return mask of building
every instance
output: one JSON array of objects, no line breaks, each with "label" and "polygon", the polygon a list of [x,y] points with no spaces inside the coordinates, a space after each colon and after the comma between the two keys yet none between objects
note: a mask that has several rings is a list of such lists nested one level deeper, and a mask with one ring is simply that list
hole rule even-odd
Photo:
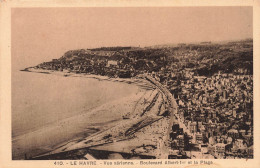
[{"label": "building", "polygon": [[107,65],[107,67],[116,66],[118,65],[118,62],[114,60],[108,60]]}]

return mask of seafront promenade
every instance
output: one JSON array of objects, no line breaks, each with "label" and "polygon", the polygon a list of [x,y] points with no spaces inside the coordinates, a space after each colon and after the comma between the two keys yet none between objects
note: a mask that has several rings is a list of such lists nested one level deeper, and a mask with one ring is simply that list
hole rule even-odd
[{"label": "seafront promenade", "polygon": [[[135,155],[142,157],[152,157],[160,159],[168,159],[170,147],[170,135],[173,123],[176,122],[177,105],[173,97],[169,91],[152,77],[148,75],[142,75],[133,79],[133,81],[142,81],[142,83],[147,85],[148,89],[142,98],[141,98],[136,102],[135,109],[123,120],[118,122],[118,126],[114,126],[105,130],[105,131],[94,134],[81,140],[73,141],[50,152],[34,157],[34,159],[39,158],[45,158],[50,159],[53,157],[59,157],[59,153],[65,157],[67,152],[71,153],[73,150],[77,156],[77,152],[74,151],[110,151],[121,155],[127,153],[130,155]],[[122,146],[119,150],[118,146]]]},{"label": "seafront promenade", "polygon": [[163,159],[168,159],[169,151],[170,148],[171,150],[170,143],[170,134],[173,130],[172,131],[172,127],[174,124],[178,124],[180,128],[182,128],[184,133],[193,138],[194,138],[194,134],[193,136],[190,131],[184,123],[184,118],[181,118],[181,117],[178,112],[178,106],[173,96],[169,91],[167,88],[166,88],[159,82],[154,78],[151,76],[146,74],[144,75],[139,75],[139,77],[143,78],[150,82],[155,86],[166,96],[168,104],[167,109],[169,113],[170,119],[170,120],[167,133],[164,137],[163,140],[162,155],[164,156],[160,158]]},{"label": "seafront promenade", "polygon": [[177,112],[177,104],[175,100],[171,94],[168,90],[168,89],[164,87],[161,83],[157,81],[152,77],[149,75],[142,75],[139,77],[142,77],[147,80],[153,84],[166,96],[168,105],[167,104],[167,109],[170,116],[170,118],[169,123],[166,135],[163,138],[163,145],[161,149],[161,153],[162,153],[161,159],[168,159],[169,152],[170,146],[170,139],[169,141],[170,136],[169,136],[172,130],[172,125],[178,121],[177,118],[178,117]]}]

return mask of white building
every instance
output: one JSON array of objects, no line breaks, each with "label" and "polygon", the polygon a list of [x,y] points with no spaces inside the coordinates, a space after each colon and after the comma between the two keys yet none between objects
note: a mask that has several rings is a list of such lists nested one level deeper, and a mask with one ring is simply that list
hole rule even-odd
[{"label": "white building", "polygon": [[118,65],[118,62],[114,60],[108,60],[107,67],[110,67],[111,65],[116,66]]}]

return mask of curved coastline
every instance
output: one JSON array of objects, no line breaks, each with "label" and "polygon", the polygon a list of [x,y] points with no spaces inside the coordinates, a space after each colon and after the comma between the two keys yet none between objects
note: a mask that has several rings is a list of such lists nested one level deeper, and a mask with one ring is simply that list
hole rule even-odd
[{"label": "curved coastline", "polygon": [[[128,132],[128,128],[132,129],[131,134],[136,136],[140,136],[138,132],[144,129],[148,129],[149,133],[149,127],[154,124],[158,123],[162,119],[166,121],[163,121],[165,129],[161,136],[161,140],[158,141],[159,145],[160,146],[158,150],[154,152],[150,152],[150,155],[154,155],[158,158],[163,158],[167,159],[169,153],[168,149],[169,143],[169,135],[171,130],[171,126],[176,118],[177,109],[177,105],[175,100],[168,90],[162,85],[150,76],[148,75],[139,75],[133,80],[140,81],[145,80],[145,84],[152,85],[155,90],[157,90],[157,94],[154,94],[151,98],[153,99],[147,105],[149,111],[146,117],[140,117],[137,120],[133,118],[127,121],[117,122],[121,128],[125,128],[126,133]],[[127,139],[127,133],[126,136],[118,139],[118,134],[113,135],[111,129],[118,130],[117,127],[107,129],[105,132],[98,132],[81,140],[71,141],[61,145],[51,152],[45,153],[46,154],[36,156],[36,158],[51,158],[52,155],[56,155],[62,152],[63,153],[67,151],[72,151],[84,149],[97,149],[94,147],[98,144],[93,141],[99,141],[100,137],[104,137],[108,135],[112,134],[113,140],[108,142],[102,142],[97,145],[102,147],[97,147],[98,150],[102,149],[107,150],[114,149],[113,144],[124,143],[130,143],[135,140]],[[158,103],[156,99],[158,98],[158,93],[166,98],[168,105],[163,109],[167,109],[170,113],[170,117],[161,117],[157,115],[165,112],[156,112],[156,115],[150,114],[153,110],[154,106],[161,105],[155,105],[154,102]],[[133,125],[133,123],[141,122],[147,123],[139,128]],[[118,81],[124,81],[122,82],[128,81],[133,79],[123,79],[119,78],[119,79],[112,78],[108,80]],[[90,77],[99,78],[100,76],[86,76]],[[101,81],[102,80],[107,80],[102,77]],[[88,142],[93,142],[93,143],[88,144]],[[141,116],[145,113],[143,112],[140,116]],[[80,74],[75,76],[81,76]],[[163,110],[160,107],[159,110]],[[140,110],[136,113],[140,113]],[[123,122],[123,126],[121,123]],[[161,100],[165,101],[164,99]],[[144,118],[149,117],[146,119]],[[119,132],[115,131],[113,132]]]},{"label": "curved coastline", "polygon": [[[123,99],[117,100],[103,105],[103,106],[91,109],[88,114],[82,113],[82,114],[59,121],[46,126],[39,129],[32,130],[31,132],[13,137],[13,159],[25,159],[25,152],[28,158],[37,156],[43,153],[45,153],[72,141],[77,140],[77,141],[83,137],[87,137],[92,134],[93,134],[102,130],[98,124],[101,123],[101,126],[107,125],[103,128],[106,128],[111,126],[118,122],[117,120],[105,121],[97,121],[97,119],[93,120],[93,122],[96,121],[96,123],[89,124],[85,125],[83,120],[84,118],[87,122],[89,117],[94,116],[91,118],[95,117],[95,114],[100,114],[104,112],[104,108],[107,111],[112,111],[106,114],[111,114],[116,113],[120,111],[130,112],[130,109],[135,106],[135,102],[139,100],[146,92],[148,93],[153,90],[152,86],[148,84],[145,80],[141,79],[131,79],[111,78],[94,75],[77,74],[69,73],[46,71],[33,71],[34,69],[27,72],[34,72],[38,73],[47,72],[43,74],[50,75],[55,75],[71,77],[75,77],[96,79],[101,81],[120,82],[137,85],[140,87],[139,91],[128,96]],[[52,140],[54,143],[49,142],[47,138],[45,142],[49,145],[44,145],[44,141],[36,138],[45,135],[44,137],[52,136],[55,139],[59,138],[58,133],[56,136],[55,133],[58,129],[62,133],[65,127],[68,132],[74,132],[76,136],[69,136],[65,139],[60,137],[60,139],[56,142]],[[82,122],[77,122],[77,125],[81,127],[79,130],[69,127],[73,121],[78,121],[82,119]],[[36,142],[39,144],[37,145],[31,144],[29,143]],[[66,134],[66,132],[63,133]]]},{"label": "curved coastline", "polygon": [[96,74],[79,73],[67,72],[59,71],[49,70],[41,69],[37,69],[33,67],[29,67],[31,68],[27,68],[23,70],[20,71],[31,72],[38,73],[49,74],[62,76],[67,77],[78,77],[91,78],[99,80],[105,80],[115,82],[125,82],[129,84],[139,82],[141,81],[136,78],[111,78],[107,76],[95,75]]}]

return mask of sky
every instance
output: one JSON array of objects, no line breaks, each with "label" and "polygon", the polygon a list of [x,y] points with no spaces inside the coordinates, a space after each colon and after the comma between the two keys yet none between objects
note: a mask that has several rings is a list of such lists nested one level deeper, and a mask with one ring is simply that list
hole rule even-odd
[{"label": "sky", "polygon": [[252,7],[145,7],[122,7],[114,8],[110,7],[104,8],[100,7],[86,8],[81,8],[13,8],[11,18],[11,35],[12,69],[22,69],[30,66],[34,66],[45,61],[49,61],[54,58],[59,58],[68,50],[106,46],[148,46],[162,44],[209,41],[220,41],[253,38],[253,21]]}]

